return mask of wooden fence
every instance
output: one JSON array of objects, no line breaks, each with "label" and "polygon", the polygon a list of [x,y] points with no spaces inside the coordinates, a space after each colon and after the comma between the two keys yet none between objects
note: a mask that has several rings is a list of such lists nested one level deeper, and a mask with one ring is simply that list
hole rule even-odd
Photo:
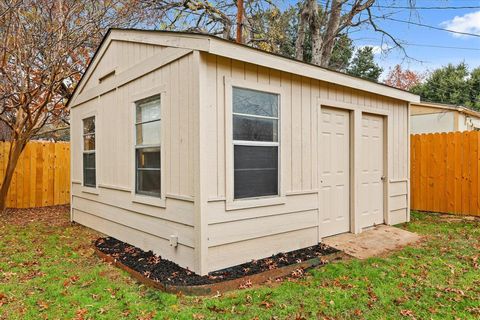
[{"label": "wooden fence", "polygon": [[[65,142],[29,142],[22,154],[17,165],[13,179],[9,189],[7,203],[7,207],[18,208],[26,208],[66,204],[70,202],[70,144]],[[0,142],[0,184],[3,179],[7,162],[10,142]]]},{"label": "wooden fence", "polygon": [[411,135],[411,209],[416,210],[471,215],[480,216],[480,137],[480,132],[474,131],[450,133]]}]

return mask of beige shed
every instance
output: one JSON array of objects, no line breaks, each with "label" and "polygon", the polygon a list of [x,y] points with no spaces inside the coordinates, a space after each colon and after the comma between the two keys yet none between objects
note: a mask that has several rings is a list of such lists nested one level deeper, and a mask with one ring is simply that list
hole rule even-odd
[{"label": "beige shed", "polygon": [[394,224],[409,221],[409,102],[419,102],[419,96],[386,86],[264,52],[207,35],[152,31],[112,29],[106,36],[70,101],[71,110],[72,190],[71,220],[146,250],[150,250],[199,274],[203,274],[284,251],[289,251],[317,244],[325,237],[347,232],[358,233],[377,224]]}]

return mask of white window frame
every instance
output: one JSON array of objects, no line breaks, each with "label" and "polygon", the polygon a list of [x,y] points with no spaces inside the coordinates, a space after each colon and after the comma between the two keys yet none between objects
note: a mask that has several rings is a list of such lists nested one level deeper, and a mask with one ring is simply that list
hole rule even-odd
[{"label": "white window frame", "polygon": [[[98,140],[99,136],[98,131],[98,126],[99,120],[98,115],[96,111],[92,112],[89,112],[82,115],[81,120],[81,191],[86,193],[97,194],[99,193],[99,176],[98,172],[99,166],[99,157]],[[95,153],[95,186],[84,185],[84,153]],[[95,149],[93,152],[90,150],[85,150],[84,141],[84,120],[94,117],[95,121],[95,129],[94,133],[95,137]]]},{"label": "white window frame", "polygon": [[[280,205],[285,203],[285,187],[283,183],[285,175],[285,167],[283,163],[284,158],[282,145],[283,137],[283,123],[282,119],[284,100],[286,95],[282,87],[259,83],[251,81],[225,78],[225,98],[226,116],[225,127],[226,137],[225,141],[226,159],[226,210],[233,210],[274,205]],[[259,146],[276,146],[278,149],[278,191],[277,195],[264,196],[236,199],[234,197],[234,145]],[[269,119],[278,119],[277,131],[278,129],[278,142],[233,140],[233,114],[241,115],[243,114],[233,112],[233,87],[269,93],[278,95],[279,100],[278,107],[278,117],[269,117],[250,115],[245,116]]]},{"label": "white window frame", "polygon": [[[131,116],[130,125],[132,126],[131,135],[132,142],[131,145],[131,166],[132,170],[131,185],[131,202],[165,208],[166,204],[165,189],[166,189],[165,168],[165,127],[164,122],[167,96],[166,92],[166,88],[165,84],[137,94],[133,96],[130,104],[131,106]],[[154,96],[160,96],[160,119],[161,123],[160,128],[160,169],[160,197],[156,196],[136,193],[136,152],[137,148],[136,141],[136,108],[139,101],[147,99]],[[158,145],[152,145],[153,148]]]}]

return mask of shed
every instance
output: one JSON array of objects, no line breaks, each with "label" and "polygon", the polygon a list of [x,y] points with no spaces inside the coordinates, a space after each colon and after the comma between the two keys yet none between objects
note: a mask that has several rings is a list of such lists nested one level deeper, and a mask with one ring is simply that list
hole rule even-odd
[{"label": "shed", "polygon": [[410,120],[411,122],[411,134],[433,133],[452,132],[460,131],[480,130],[480,112],[471,109],[466,107],[448,104],[444,104],[427,102],[417,103],[411,104]]},{"label": "shed", "polygon": [[152,31],[112,29],[106,36],[70,100],[71,112],[72,185],[71,220],[146,250],[150,250],[201,275],[220,269],[283,252],[315,245],[325,237],[347,232],[358,233],[377,224],[397,224],[409,220],[409,103],[419,101],[419,97],[401,90],[268,53],[207,35]]}]

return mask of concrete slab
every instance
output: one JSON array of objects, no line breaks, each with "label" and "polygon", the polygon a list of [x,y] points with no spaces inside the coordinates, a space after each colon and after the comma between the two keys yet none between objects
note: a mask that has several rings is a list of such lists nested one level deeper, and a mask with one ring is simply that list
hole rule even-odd
[{"label": "concrete slab", "polygon": [[414,233],[401,229],[385,225],[378,225],[359,234],[346,233],[322,239],[322,242],[330,246],[345,252],[350,255],[359,259],[364,259],[375,256],[379,256],[391,251],[397,250],[405,246],[413,244],[421,240],[420,236]]}]

